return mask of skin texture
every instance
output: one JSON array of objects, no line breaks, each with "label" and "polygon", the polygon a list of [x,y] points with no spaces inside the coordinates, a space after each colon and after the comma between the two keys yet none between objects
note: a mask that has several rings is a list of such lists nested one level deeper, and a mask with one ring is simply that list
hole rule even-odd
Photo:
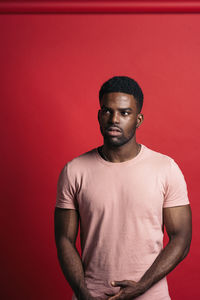
[{"label": "skin texture", "polygon": [[[142,124],[143,120],[143,115],[139,113],[137,103],[133,96],[128,94],[122,93],[108,93],[103,96],[100,103],[101,108],[98,113],[98,118],[100,129],[104,139],[103,151],[108,159],[112,162],[122,162],[130,159],[137,155],[139,146],[136,142],[135,132],[138,127]],[[109,129],[113,127],[117,127],[121,131],[119,136],[109,136]]]},{"label": "skin texture", "polygon": [[[173,207],[163,209],[163,222],[170,240],[167,245],[157,257],[151,266],[142,277],[139,282],[129,280],[115,281],[115,277],[110,284],[114,287],[120,287],[120,291],[115,294],[105,294],[104,299],[115,300],[119,299],[124,300],[130,300],[144,293],[153,285],[164,277],[170,272],[185,258],[189,251],[192,234],[192,219],[190,205]],[[104,95],[100,102],[101,108],[98,113],[98,118],[102,135],[104,139],[103,151],[109,161],[114,162],[122,162],[130,159],[138,154],[139,146],[136,142],[135,131],[142,124],[143,116],[137,109],[137,103],[132,95],[121,93],[110,93]],[[100,300],[91,296],[85,284],[84,277],[84,272],[80,256],[76,248],[75,243],[77,236],[79,221],[79,215],[76,210],[55,208],[55,238],[59,262],[64,275],[75,293],[77,298],[83,300]]]},{"label": "skin texture", "polygon": [[75,242],[77,237],[79,221],[79,215],[77,211],[73,209],[67,209],[55,208],[54,220],[55,228],[55,239],[57,250],[58,259],[62,270],[65,277],[74,291],[76,295],[77,299],[83,299],[92,300],[93,299],[90,295],[85,284],[84,277],[84,272],[80,256],[76,248]]},{"label": "skin texture", "polygon": [[171,271],[185,258],[189,251],[191,240],[192,235],[192,231],[191,212],[190,205],[181,206],[168,208],[163,209],[164,218],[164,222],[169,239],[167,246],[163,249],[149,269],[148,269],[139,282],[129,281],[131,280],[115,281],[113,279],[112,285],[116,287],[121,287],[120,291],[114,295],[108,295],[110,300],[119,299],[132,299],[142,294],[150,288],[154,284],[164,277]]}]

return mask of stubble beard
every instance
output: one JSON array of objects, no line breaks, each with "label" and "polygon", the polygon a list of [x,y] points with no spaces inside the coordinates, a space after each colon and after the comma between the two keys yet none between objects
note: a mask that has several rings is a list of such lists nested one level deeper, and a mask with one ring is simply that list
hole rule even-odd
[{"label": "stubble beard", "polygon": [[104,144],[108,145],[108,146],[113,148],[120,147],[126,144],[134,137],[136,130],[136,128],[133,128],[133,129],[129,136],[127,137],[126,138],[123,134],[119,137],[111,137],[107,135],[103,135],[104,140]]}]

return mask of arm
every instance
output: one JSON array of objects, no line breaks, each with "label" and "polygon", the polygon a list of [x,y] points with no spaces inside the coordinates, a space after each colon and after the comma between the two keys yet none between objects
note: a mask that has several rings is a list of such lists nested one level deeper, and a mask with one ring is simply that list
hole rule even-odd
[{"label": "arm", "polygon": [[86,287],[84,279],[84,272],[80,256],[76,248],[75,244],[78,232],[79,218],[78,212],[74,209],[67,209],[55,208],[55,216],[54,220],[55,226],[55,240],[57,249],[58,259],[62,270],[65,277],[74,291],[76,295],[77,299],[92,299],[89,294],[89,292]]},{"label": "arm", "polygon": [[141,279],[141,282],[149,288],[150,287],[161,279],[174,269],[177,265],[179,263],[185,258],[189,251],[191,240],[192,235],[192,231],[191,212],[190,205],[186,205],[184,206],[165,208],[163,212],[164,216],[164,222],[168,236],[169,236],[169,241],[166,247],[162,251],[156,259],[148,271],[144,275]]},{"label": "arm", "polygon": [[192,231],[191,212],[190,205],[185,205],[183,206],[164,208],[163,212],[164,218],[164,222],[168,236],[169,236],[169,241],[165,248],[161,252],[157,257],[149,269],[145,273],[142,277],[139,282],[136,282],[128,280],[120,281],[121,282],[115,281],[112,285],[121,287],[119,293],[109,299],[131,299],[140,295],[147,291],[150,287],[156,283],[164,277],[170,272],[185,258],[189,251],[191,241]]}]

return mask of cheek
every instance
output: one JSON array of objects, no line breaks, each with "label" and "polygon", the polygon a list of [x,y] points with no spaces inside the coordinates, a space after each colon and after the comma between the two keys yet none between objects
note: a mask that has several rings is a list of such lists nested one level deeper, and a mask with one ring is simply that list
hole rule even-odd
[{"label": "cheek", "polygon": [[127,134],[134,132],[136,130],[136,126],[137,124],[136,120],[131,120],[129,123],[124,126],[124,133],[128,133]]},{"label": "cheek", "polygon": [[137,120],[134,118],[135,119],[131,119],[127,120],[125,124],[123,125],[128,129],[129,128],[130,129],[134,128],[137,124]]},{"label": "cheek", "polygon": [[103,124],[107,124],[109,119],[109,116],[105,116],[105,115],[101,117],[100,120],[100,124],[105,125]]},{"label": "cheek", "polygon": [[100,128],[104,129],[103,128],[105,127],[106,123],[105,117],[102,118],[101,116],[98,121],[99,121]]}]

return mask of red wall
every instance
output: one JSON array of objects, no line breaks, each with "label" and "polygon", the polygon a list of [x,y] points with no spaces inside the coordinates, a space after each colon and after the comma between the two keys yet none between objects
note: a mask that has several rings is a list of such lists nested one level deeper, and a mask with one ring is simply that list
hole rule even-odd
[{"label": "red wall", "polygon": [[1,218],[1,256],[3,260],[1,264],[2,276],[1,281],[3,295],[2,299],[39,300],[44,299],[53,300],[70,299],[71,291],[60,270],[57,260],[53,229],[53,216],[58,175],[64,164],[73,157],[101,144],[102,140],[99,132],[97,120],[98,100],[98,90],[103,81],[114,75],[127,75],[137,79],[144,91],[144,111],[145,120],[138,132],[138,141],[153,149],[169,155],[177,161],[184,173],[187,182],[193,213],[194,234],[190,254],[169,276],[169,287],[173,300],[199,299],[199,273],[200,265],[198,251],[199,244],[198,233],[200,207],[198,199],[199,172],[200,92],[199,87],[200,67],[200,15],[173,15],[167,14],[129,15],[66,15],[61,15],[0,15],[0,63],[1,73],[0,77],[1,121],[1,181],[2,185]]}]

